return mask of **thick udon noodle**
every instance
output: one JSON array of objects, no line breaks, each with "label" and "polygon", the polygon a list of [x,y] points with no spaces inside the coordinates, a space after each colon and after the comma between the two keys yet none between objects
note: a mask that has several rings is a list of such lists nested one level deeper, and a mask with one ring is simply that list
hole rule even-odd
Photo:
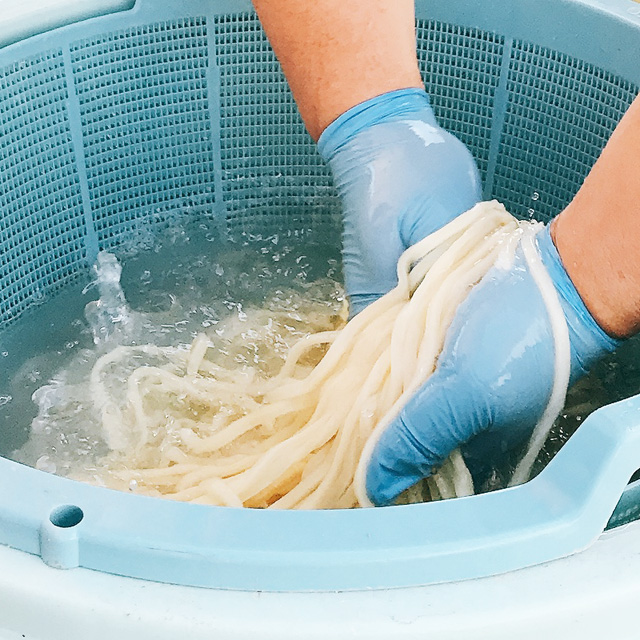
[{"label": "thick udon noodle", "polygon": [[[345,508],[370,505],[364,486],[365,467],[380,433],[413,393],[434,370],[447,330],[461,301],[494,264],[510,264],[519,241],[547,306],[556,342],[556,376],[549,404],[513,481],[524,482],[547,433],[563,405],[568,379],[568,337],[557,297],[534,248],[536,224],[518,222],[496,202],[482,203],[405,252],[398,263],[398,286],[341,328],[315,333],[298,341],[290,350],[283,366],[271,375],[250,376],[216,363],[216,351],[204,333],[195,339],[189,351],[150,345],[117,348],[98,359],[90,379],[93,400],[100,414],[104,433],[112,451],[90,480],[125,490],[135,487],[136,492],[197,503],[264,508]],[[472,481],[459,452],[455,452],[429,481],[430,494],[441,498],[473,494]],[[141,357],[157,363],[138,366],[128,375],[125,399],[113,397],[104,379],[112,366]]]}]

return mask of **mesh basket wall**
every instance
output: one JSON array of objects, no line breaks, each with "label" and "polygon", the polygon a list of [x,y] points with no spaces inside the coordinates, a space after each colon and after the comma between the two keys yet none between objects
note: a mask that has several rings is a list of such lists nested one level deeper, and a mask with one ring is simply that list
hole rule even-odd
[{"label": "mesh basket wall", "polygon": [[232,234],[241,231],[262,234],[268,234],[287,229],[301,229],[309,227],[328,233],[335,233],[338,207],[329,171],[316,151],[314,143],[307,134],[279,65],[256,17],[251,14],[219,16],[215,21],[215,48],[220,77],[220,134],[222,185],[228,229]]},{"label": "mesh basket wall", "polygon": [[[254,14],[245,12],[220,15],[194,15],[111,28],[109,17],[102,20],[103,29],[81,38],[77,28],[61,38],[61,45],[33,55],[2,63],[11,57],[12,47],[4,50],[0,67],[0,323],[6,326],[30,306],[81,275],[98,250],[136,241],[136,233],[166,224],[174,215],[193,214],[216,216],[224,232],[233,236],[310,229],[334,242],[339,242],[339,206],[328,170],[305,131],[279,66]],[[485,183],[485,196],[499,198],[514,214],[547,220],[569,202],[638,89],[623,78],[565,54],[488,31],[432,20],[417,20],[417,38],[420,66],[441,123],[459,136],[475,154]]]},{"label": "mesh basket wall", "polygon": [[39,301],[49,292],[73,278],[84,258],[84,221],[67,105],[68,92],[61,51],[49,51],[40,55],[22,60],[0,70],[0,173],[2,177],[0,191],[0,324],[13,318],[30,305]]},{"label": "mesh basket wall", "polygon": [[71,44],[70,57],[85,155],[87,184],[94,225],[101,248],[111,247],[121,242],[124,234],[135,233],[146,225],[159,225],[174,212],[186,209],[211,210],[213,203],[214,165],[207,83],[207,29],[205,17],[195,17],[121,30]]}]

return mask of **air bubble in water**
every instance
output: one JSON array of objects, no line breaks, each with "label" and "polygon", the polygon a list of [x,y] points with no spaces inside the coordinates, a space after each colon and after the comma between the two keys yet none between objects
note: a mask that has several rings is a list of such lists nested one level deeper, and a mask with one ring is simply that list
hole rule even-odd
[{"label": "air bubble in water", "polygon": [[55,473],[57,469],[56,465],[51,459],[48,455],[44,455],[39,457],[35,464],[36,469],[50,473]]}]

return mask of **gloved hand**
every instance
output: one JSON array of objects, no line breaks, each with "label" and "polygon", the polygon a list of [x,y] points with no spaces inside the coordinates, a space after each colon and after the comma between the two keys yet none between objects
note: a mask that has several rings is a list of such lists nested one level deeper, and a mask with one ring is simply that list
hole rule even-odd
[{"label": "gloved hand", "polygon": [[[554,379],[554,343],[547,310],[519,246],[513,264],[506,268],[494,266],[460,306],[449,329],[435,372],[410,400],[382,435],[374,450],[367,469],[366,487],[370,500],[377,505],[390,504],[397,495],[420,479],[429,476],[455,448],[466,442],[461,450],[472,473],[496,451],[503,452],[528,439],[547,405]],[[568,325],[571,352],[570,385],[582,376],[599,357],[615,348],[621,342],[608,336],[596,323],[585,306],[566,272],[547,228],[537,234],[538,249],[543,263],[557,291]]]},{"label": "gloved hand", "polygon": [[353,316],[397,284],[396,267],[399,256],[404,250],[438,229],[477,203],[481,197],[481,185],[475,162],[464,144],[437,124],[426,92],[418,89],[404,89],[381,95],[352,108],[327,127],[318,141],[319,152],[329,162],[343,205],[344,228],[343,235],[343,258],[346,292],[350,300],[350,311]]}]

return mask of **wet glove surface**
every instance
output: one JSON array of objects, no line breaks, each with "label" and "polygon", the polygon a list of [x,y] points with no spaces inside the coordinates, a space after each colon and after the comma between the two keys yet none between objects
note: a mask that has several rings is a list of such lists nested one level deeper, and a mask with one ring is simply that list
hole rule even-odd
[{"label": "wet glove surface", "polygon": [[396,267],[398,259],[403,251],[470,208],[481,199],[481,186],[476,164],[465,145],[437,124],[427,94],[420,89],[406,89],[382,95],[352,108],[327,127],[318,143],[319,151],[330,164],[343,207],[343,260],[346,290],[353,316],[397,284]]},{"label": "wet glove surface", "polygon": [[[370,500],[377,505],[389,504],[405,489],[432,473],[454,449],[462,445],[462,452],[473,476],[497,452],[503,452],[527,440],[548,404],[554,377],[554,341],[546,307],[519,246],[512,264],[505,267],[494,266],[461,304],[451,325],[435,372],[414,395],[382,435],[375,448],[367,470],[366,487]],[[536,236],[540,256],[557,292],[568,325],[571,354],[571,384],[584,374],[598,358],[614,349],[620,342],[605,334],[589,313],[563,267],[547,227]]]}]

